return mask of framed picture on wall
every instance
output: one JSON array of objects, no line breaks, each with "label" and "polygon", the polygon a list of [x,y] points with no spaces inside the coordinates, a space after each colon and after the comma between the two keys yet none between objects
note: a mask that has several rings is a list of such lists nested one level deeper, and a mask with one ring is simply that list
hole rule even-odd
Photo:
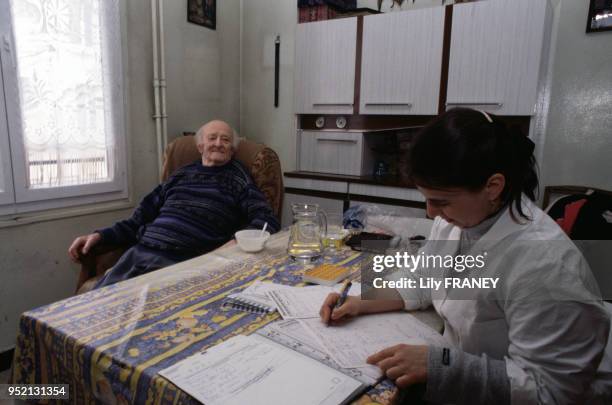
[{"label": "framed picture on wall", "polygon": [[612,30],[612,0],[590,0],[590,4],[586,32],[608,31]]},{"label": "framed picture on wall", "polygon": [[188,21],[215,30],[216,28],[216,0],[188,0]]}]

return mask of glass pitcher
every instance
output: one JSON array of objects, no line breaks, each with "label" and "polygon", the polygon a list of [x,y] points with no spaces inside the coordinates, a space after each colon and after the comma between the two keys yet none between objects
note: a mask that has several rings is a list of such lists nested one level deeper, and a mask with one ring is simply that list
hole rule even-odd
[{"label": "glass pitcher", "polygon": [[327,230],[327,220],[324,211],[320,210],[318,204],[292,204],[293,219],[288,246],[288,253],[290,257],[294,259],[310,261],[315,260],[320,257],[323,250],[323,246],[321,234],[326,234]]}]

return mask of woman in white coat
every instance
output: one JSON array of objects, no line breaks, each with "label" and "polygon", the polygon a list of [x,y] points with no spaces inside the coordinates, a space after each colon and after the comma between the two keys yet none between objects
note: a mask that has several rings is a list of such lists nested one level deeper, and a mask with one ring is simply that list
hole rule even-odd
[{"label": "woman in white coat", "polygon": [[401,388],[420,383],[426,383],[424,400],[435,403],[477,404],[481,403],[512,404],[584,403],[602,358],[610,327],[609,318],[596,294],[597,289],[587,264],[579,251],[556,224],[533,203],[538,183],[533,154],[533,143],[520,133],[510,130],[497,118],[484,112],[467,109],[454,109],[440,116],[421,131],[412,147],[408,168],[412,179],[426,198],[428,216],[435,219],[429,241],[450,241],[442,243],[429,242],[424,251],[428,253],[442,245],[444,253],[478,255],[487,251],[486,276],[501,279],[496,289],[472,291],[469,298],[450,288],[393,290],[382,299],[365,300],[349,297],[341,307],[335,308],[339,294],[328,295],[320,310],[324,323],[347,317],[387,311],[424,309],[432,305],[444,321],[444,335],[449,347],[439,347],[401,344],[370,355],[368,362],[376,365]]}]

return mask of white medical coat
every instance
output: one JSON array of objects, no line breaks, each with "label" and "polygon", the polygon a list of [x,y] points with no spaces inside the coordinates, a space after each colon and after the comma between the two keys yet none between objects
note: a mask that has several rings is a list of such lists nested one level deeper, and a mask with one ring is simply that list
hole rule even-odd
[{"label": "white medical coat", "polygon": [[[473,300],[458,300],[450,298],[447,289],[399,289],[407,310],[423,309],[432,305],[444,321],[444,335],[451,345],[471,354],[488,356],[505,361],[511,388],[512,404],[583,403],[584,395],[593,381],[607,342],[610,325],[609,317],[602,304],[590,293],[593,289],[592,278],[588,265],[580,252],[552,219],[525,197],[522,210],[533,220],[516,222],[507,209],[467,254],[477,255],[487,251],[486,267],[481,276],[500,277],[502,285],[493,290],[481,290]],[[444,255],[457,253],[462,230],[437,216],[434,222],[429,240],[447,240],[456,242],[445,243]],[[433,243],[429,241],[424,250],[428,254],[428,249]],[[549,245],[543,241],[557,241]],[[427,269],[429,275],[435,270]]]}]

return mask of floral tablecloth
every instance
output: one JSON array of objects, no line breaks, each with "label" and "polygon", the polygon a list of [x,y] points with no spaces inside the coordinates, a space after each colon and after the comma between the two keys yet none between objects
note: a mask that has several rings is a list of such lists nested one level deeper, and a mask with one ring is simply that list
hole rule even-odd
[{"label": "floral tablecloth", "polygon": [[[70,384],[70,403],[85,403],[190,404],[198,402],[156,373],[160,370],[237,334],[248,334],[277,319],[279,314],[257,315],[220,307],[227,295],[241,290],[256,279],[294,285],[300,283],[305,266],[291,261],[286,254],[287,232],[275,235],[264,252],[256,255],[242,253],[234,246],[118,284],[60,301],[25,313],[21,317],[12,373],[12,382],[33,384],[58,383]],[[352,268],[354,278],[359,276],[360,267],[367,256],[346,249],[322,257],[325,263],[341,263]],[[357,403],[387,403],[393,392],[392,383],[383,382],[366,393]]]}]

